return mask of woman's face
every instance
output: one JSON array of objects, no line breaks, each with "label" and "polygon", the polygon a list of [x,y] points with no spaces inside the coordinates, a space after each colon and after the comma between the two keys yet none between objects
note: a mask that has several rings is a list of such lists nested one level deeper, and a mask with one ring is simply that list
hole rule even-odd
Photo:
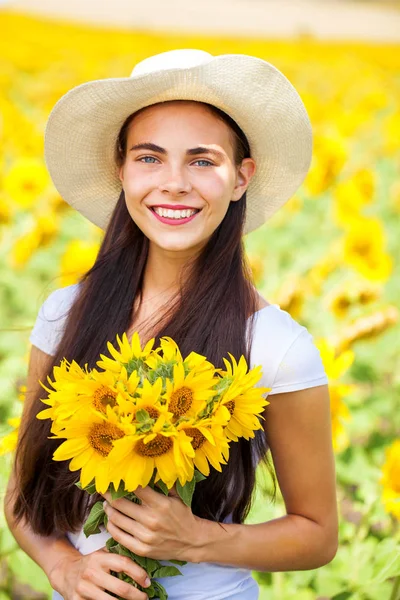
[{"label": "woman's face", "polygon": [[255,170],[255,162],[249,158],[243,160],[241,165],[235,165],[232,133],[229,127],[202,104],[190,101],[174,101],[148,107],[135,115],[128,129],[126,160],[118,173],[125,193],[126,205],[132,218],[152,243],[167,251],[196,251],[203,247],[224,218],[231,201],[238,201],[244,193]]}]

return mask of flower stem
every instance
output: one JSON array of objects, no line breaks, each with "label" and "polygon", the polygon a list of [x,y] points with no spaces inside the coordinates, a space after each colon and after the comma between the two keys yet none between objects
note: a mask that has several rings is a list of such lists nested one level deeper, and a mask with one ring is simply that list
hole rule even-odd
[{"label": "flower stem", "polygon": [[390,598],[390,600],[400,600],[400,575],[399,575],[394,579],[394,583]]}]

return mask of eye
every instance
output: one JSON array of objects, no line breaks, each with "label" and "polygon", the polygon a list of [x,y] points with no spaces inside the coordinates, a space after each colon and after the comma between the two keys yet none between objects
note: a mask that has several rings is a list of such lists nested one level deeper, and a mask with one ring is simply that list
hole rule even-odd
[{"label": "eye", "polygon": [[137,159],[138,161],[143,162],[150,164],[155,164],[153,163],[157,160],[155,157],[151,156],[144,156]]},{"label": "eye", "polygon": [[213,166],[213,164],[212,162],[205,159],[199,159],[194,162],[196,163],[207,163],[199,166]]}]

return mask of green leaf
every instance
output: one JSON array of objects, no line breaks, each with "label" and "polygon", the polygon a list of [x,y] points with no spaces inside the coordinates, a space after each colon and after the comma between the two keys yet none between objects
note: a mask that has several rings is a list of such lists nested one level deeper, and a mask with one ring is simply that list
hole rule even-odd
[{"label": "green leaf", "polygon": [[119,545],[118,544],[113,538],[109,538],[106,542],[106,547],[109,552],[113,552],[115,547]]},{"label": "green leaf", "polygon": [[140,422],[145,422],[149,420],[150,416],[148,412],[144,409],[138,409],[135,414],[135,418]]},{"label": "green leaf", "polygon": [[122,555],[132,559],[135,555],[128,549],[120,544],[118,544],[118,546],[116,549],[118,554]]},{"label": "green leaf", "polygon": [[196,482],[197,483],[201,481],[206,479],[206,476],[205,476],[199,471],[195,469],[194,473],[194,477]]},{"label": "green leaf", "polygon": [[158,596],[159,600],[168,600],[168,596],[164,587],[163,585],[156,581],[154,581],[153,584],[154,588],[158,591]]},{"label": "green leaf", "polygon": [[176,488],[179,495],[183,502],[190,508],[196,483],[195,476],[191,481],[186,483],[183,487],[178,480],[176,484]]},{"label": "green leaf", "polygon": [[130,553],[130,557],[138,564],[144,569],[146,570],[146,558],[135,554],[134,553]]},{"label": "green leaf", "polygon": [[386,565],[381,569],[369,583],[372,584],[381,583],[392,577],[398,576],[400,572],[400,555],[399,551],[389,558]]},{"label": "green leaf", "polygon": [[146,558],[146,565],[145,569],[151,578],[152,578],[155,571],[160,568],[161,564],[159,561],[151,558]]},{"label": "green leaf", "polygon": [[90,535],[100,533],[99,525],[103,524],[104,518],[105,513],[103,507],[103,502],[99,501],[94,504],[86,521],[83,528],[86,537],[89,537]]},{"label": "green leaf", "polygon": [[177,567],[169,566],[162,566],[156,570],[153,575],[153,577],[168,577],[172,576],[183,575],[182,574]]},{"label": "green leaf", "polygon": [[161,480],[160,480],[155,484],[156,488],[160,488],[161,492],[162,491],[167,497],[169,492],[167,485]]},{"label": "green leaf", "polygon": [[354,592],[342,592],[338,594],[337,594],[330,599],[332,600],[347,600],[352,597],[353,593]]},{"label": "green leaf", "polygon": [[171,560],[169,560],[169,562],[180,565],[182,566],[187,564],[187,561],[182,561],[175,559]]},{"label": "green leaf", "polygon": [[114,500],[123,497],[128,493],[125,489],[124,483],[122,480],[119,485],[118,490],[114,490],[116,489],[112,483],[110,487],[110,493],[113,501]]},{"label": "green leaf", "polygon": [[92,495],[97,492],[95,485],[95,481],[93,479],[92,482],[88,484],[85,488],[82,488],[80,481],[76,482],[75,484],[79,489],[83,489],[88,493],[91,495]]}]

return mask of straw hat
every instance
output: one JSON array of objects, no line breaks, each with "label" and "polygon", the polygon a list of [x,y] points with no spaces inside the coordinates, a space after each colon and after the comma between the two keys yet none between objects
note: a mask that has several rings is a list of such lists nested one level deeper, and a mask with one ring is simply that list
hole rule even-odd
[{"label": "straw hat", "polygon": [[214,105],[225,112],[237,122],[249,141],[251,154],[257,165],[257,170],[247,189],[247,214],[244,233],[248,233],[260,226],[291,198],[302,183],[309,169],[312,153],[312,130],[306,109],[297,91],[289,81],[276,67],[260,58],[239,54],[213,56],[204,51],[191,49],[178,49],[152,56],[138,63],[129,77],[90,81],[73,88],[58,101],[50,113],[45,132],[45,161],[51,177],[62,198],[83,215],[99,227],[105,229],[121,191],[121,185],[114,159],[114,149],[119,131],[126,117],[141,108],[160,102],[179,99],[199,101]]}]

